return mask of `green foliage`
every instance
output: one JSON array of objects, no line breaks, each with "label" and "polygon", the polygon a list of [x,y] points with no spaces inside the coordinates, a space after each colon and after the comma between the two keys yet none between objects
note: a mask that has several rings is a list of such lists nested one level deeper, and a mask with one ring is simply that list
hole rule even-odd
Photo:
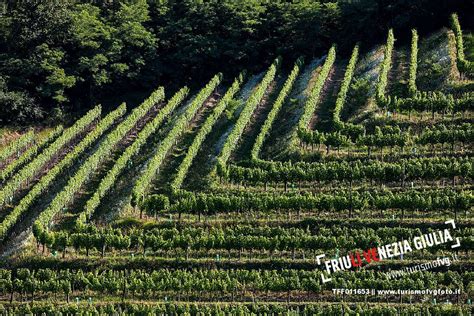
[{"label": "green foliage", "polygon": [[[217,303],[201,303],[168,302],[151,304],[135,303],[106,303],[83,305],[74,304],[58,305],[54,303],[25,303],[18,305],[0,307],[0,311],[10,314],[27,314],[31,313],[43,315],[49,313],[103,315],[108,315],[120,313],[128,315],[166,315],[173,314],[197,316],[202,315],[261,315],[265,314],[272,315],[319,315],[336,316],[344,313],[349,316],[405,316],[417,314],[439,316],[466,315],[471,311],[468,305],[460,306],[449,304],[430,305],[417,303],[406,304],[380,303],[371,304],[357,303],[294,303],[290,304],[279,302],[238,303],[234,302],[225,304]],[[61,284],[70,284],[66,282]]]},{"label": "green foliage", "polygon": [[164,98],[164,89],[161,87],[152,93],[151,98],[147,100],[137,107],[118,125],[106,137],[99,145],[96,151],[90,156],[86,160],[77,171],[68,181],[67,185],[58,193],[46,209],[39,215],[34,224],[38,233],[37,238],[46,237],[49,224],[55,215],[62,211],[74,197],[77,192],[90,178],[93,172],[97,170],[103,161],[103,157],[110,155],[115,147],[149,111],[158,102]]},{"label": "green foliage", "polygon": [[272,126],[279,112],[291,90],[296,79],[303,64],[303,58],[298,59],[283,86],[278,96],[273,105],[271,110],[266,119],[254,143],[251,153],[251,159],[259,159],[259,154],[264,142],[266,138],[270,132]]},{"label": "green foliage", "polygon": [[37,75],[45,79],[37,88],[37,90],[42,97],[51,98],[59,104],[63,103],[68,100],[65,95],[65,90],[74,86],[76,81],[75,76],[67,75],[62,65],[65,57],[65,53],[58,49],[52,49],[46,44],[42,44],[37,46],[34,52],[32,63],[29,65],[34,69],[31,69],[31,76]]},{"label": "green foliage", "polygon": [[[383,246],[401,238],[408,240],[429,232],[429,228],[399,227],[350,227],[350,223],[334,225],[321,225],[314,221],[303,221],[277,227],[243,223],[209,227],[195,226],[181,227],[178,223],[165,226],[130,229],[123,223],[123,229],[105,230],[98,230],[87,228],[77,232],[56,232],[54,240],[58,241],[61,234],[68,234],[67,245],[77,252],[86,247],[85,240],[99,240],[111,235],[115,237],[108,246],[116,251],[134,251],[153,252],[185,250],[222,252],[233,250],[280,251],[297,250],[312,251],[310,250],[330,251],[337,247],[348,251]],[[252,209],[264,205],[260,211],[267,212],[280,207],[290,211],[290,202],[296,202],[292,209],[304,211],[324,211],[339,212],[349,208],[349,197],[341,195],[336,197],[325,195],[318,197],[307,195],[300,196],[296,195],[274,198],[267,196],[255,196],[249,195],[248,207]],[[405,204],[414,210],[419,208],[428,207],[425,211],[435,211],[441,206],[438,202],[432,203],[420,197],[420,192],[409,192],[409,196],[404,198],[397,194],[389,194],[381,192],[371,192],[372,196],[355,192],[352,203],[356,209],[370,209],[379,205],[385,210],[389,208],[405,208]],[[191,212],[196,213],[208,211],[202,206],[218,205],[218,210],[209,212],[235,212],[238,208],[243,209],[245,204],[240,196],[198,196],[199,202],[194,204],[188,203]],[[143,207],[148,214],[153,215],[168,209],[169,205],[157,200],[158,196],[150,196]],[[470,228],[461,228],[457,234],[461,239],[461,250],[466,251],[473,250],[474,243],[469,242]],[[63,244],[56,242],[49,247],[63,252]],[[462,198],[452,194],[448,197],[453,200]],[[134,242],[122,242],[123,238]],[[434,194],[429,197],[440,198]]]},{"label": "green foliage", "polygon": [[[131,296],[138,294],[147,298],[155,298],[158,293],[175,292],[187,293],[194,291],[206,296],[211,293],[227,294],[245,291],[255,291],[279,293],[289,291],[319,292],[337,287],[357,288],[358,285],[363,288],[390,289],[397,288],[416,289],[420,286],[426,289],[445,289],[450,287],[463,288],[470,276],[470,272],[449,272],[450,278],[446,278],[444,272],[420,271],[413,273],[409,273],[399,278],[388,281],[385,271],[361,269],[357,272],[351,271],[340,271],[333,275],[334,282],[323,284],[320,280],[321,269],[307,270],[286,269],[278,270],[221,269],[217,268],[199,269],[186,269],[159,269],[152,271],[133,269],[122,271],[107,270],[101,271],[99,269],[91,271],[80,269],[74,271],[66,270],[40,269],[31,271],[27,269],[19,269],[15,278],[5,270],[0,270],[0,284],[10,284],[15,279],[15,293],[22,293],[40,292],[51,294],[63,294],[64,288],[69,293],[69,287],[56,287],[52,285],[61,281],[70,285],[74,285],[75,291],[82,294],[88,292],[95,293]],[[101,245],[101,240],[95,240],[96,247]],[[308,314],[313,315],[316,310],[311,310]],[[370,308],[370,315],[374,315],[374,310]],[[326,309],[324,315],[330,315]],[[398,315],[395,311],[389,315]],[[420,280],[417,285],[413,280]],[[148,305],[141,303],[142,307]],[[339,312],[332,315],[340,315]],[[379,315],[387,315],[385,312]]]},{"label": "green foliage", "polygon": [[371,94],[371,83],[368,79],[364,78],[354,78],[348,93],[346,103],[351,107],[345,107],[342,112],[347,116],[349,112],[356,111],[362,109],[366,103],[368,98]]},{"label": "green foliage", "polygon": [[146,63],[146,59],[153,57],[156,46],[156,38],[144,25],[149,19],[148,5],[144,0],[127,4],[122,2],[117,12],[104,18],[103,12],[97,7],[91,4],[78,4],[72,13],[72,28],[73,40],[79,49],[78,72],[77,74],[83,82],[88,82],[91,95],[95,89],[110,83],[137,79]]},{"label": "green foliage", "polygon": [[385,94],[386,92],[386,88],[388,81],[388,75],[391,67],[392,59],[392,55],[395,41],[394,34],[391,28],[388,33],[387,40],[384,52],[384,58],[381,67],[376,88],[376,98],[378,103],[383,103],[386,98]]},{"label": "green foliage", "polygon": [[[348,146],[352,144],[350,137],[346,134],[346,130],[342,129],[334,132],[321,132],[316,130],[312,131],[313,130],[299,130],[298,135],[299,139],[305,144],[318,145],[324,144],[327,149],[328,154],[331,147],[339,149],[342,147]],[[341,125],[340,124],[341,128],[345,126],[350,126],[345,123]]]},{"label": "green foliage", "polygon": [[357,144],[361,146],[365,146],[369,148],[369,149],[375,147],[380,148],[389,147],[393,148],[393,147],[397,146],[402,148],[406,146],[410,143],[410,130],[406,131],[402,131],[398,126],[394,127],[389,126],[385,126],[381,128],[377,126],[373,134],[368,134],[361,136],[357,139]]},{"label": "green foliage", "polygon": [[410,59],[409,72],[409,76],[408,87],[410,96],[412,96],[416,95],[417,91],[418,91],[416,83],[417,67],[418,63],[417,59],[418,53],[418,35],[416,29],[412,29],[411,50]]},{"label": "green foliage", "polygon": [[34,178],[53,156],[57,154],[62,148],[86,129],[94,121],[100,116],[101,111],[101,107],[99,106],[90,111],[83,117],[77,121],[73,126],[69,128],[55,141],[49,146],[37,157],[24,167],[9,180],[0,191],[0,206],[12,200],[15,193],[19,190],[21,186],[29,181],[32,181]]},{"label": "green foliage", "polygon": [[[186,86],[178,91],[160,111],[153,120],[146,125],[140,132],[134,142],[128,147],[125,150],[105,176],[101,181],[91,198],[87,201],[83,212],[81,212],[76,221],[76,226],[80,226],[90,219],[96,209],[100,204],[105,195],[110,191],[119,176],[125,169],[133,164],[132,159],[138,154],[142,147],[146,144],[148,140],[162,124],[166,118],[178,106],[187,95],[189,90]],[[147,107],[157,105],[163,98],[161,87],[142,103]]]},{"label": "green foliage", "polygon": [[457,57],[457,62],[459,70],[465,74],[470,77],[474,76],[474,62],[466,59],[464,51],[463,35],[461,27],[459,21],[458,15],[454,13],[451,16],[451,24],[456,37]]},{"label": "green foliage", "polygon": [[[148,4],[144,0],[127,4],[122,2],[113,14],[95,5],[65,2],[57,3],[21,3],[11,6],[11,19],[5,23],[1,32],[8,48],[8,54],[0,55],[1,64],[0,74],[16,74],[8,78],[10,101],[6,100],[2,104],[14,102],[18,118],[12,117],[12,122],[39,118],[41,112],[29,105],[28,99],[32,96],[41,101],[42,107],[48,110],[45,104],[70,104],[69,95],[77,96],[80,100],[90,103],[94,102],[98,89],[107,85],[118,84],[138,79],[147,63],[156,57],[156,36],[144,26],[150,20]],[[2,115],[3,120],[8,116]]]},{"label": "green foliage", "polygon": [[249,97],[234,126],[227,138],[218,157],[218,165],[225,166],[232,152],[237,146],[238,142],[250,120],[255,110],[260,103],[271,82],[273,81],[279,64],[281,63],[280,59],[276,59],[266,72],[265,75],[257,87]]},{"label": "green foliage", "polygon": [[5,78],[0,76],[0,122],[4,124],[15,123],[24,124],[24,123],[43,118],[44,113],[41,108],[29,94],[23,91],[9,91],[6,85]]},{"label": "green foliage", "polygon": [[336,127],[341,125],[342,123],[340,119],[340,114],[345,102],[346,98],[353,76],[355,68],[358,58],[359,51],[359,47],[357,44],[354,48],[345,73],[340,89],[338,93],[335,105],[332,115],[333,115],[333,123]]},{"label": "green foliage", "polygon": [[[82,141],[58,163],[43,176],[19,202],[17,206],[5,217],[0,225],[0,239],[3,240],[11,227],[28,211],[31,206],[50,186],[57,177],[74,163],[85,150],[90,146],[119,118],[125,113],[126,109],[124,104],[117,109],[109,113],[105,118],[100,121],[95,129],[86,135]],[[101,107],[99,106],[90,111],[81,119],[76,122],[76,124],[64,131],[62,135],[31,162],[40,161],[44,161],[53,149],[62,141],[61,137],[70,137],[81,130],[88,121],[100,115]],[[23,170],[31,164],[28,164]]]},{"label": "green foliage", "polygon": [[418,91],[416,84],[418,44],[418,35],[414,28],[412,31],[411,52],[409,74],[409,90],[410,96],[406,98],[400,98],[396,96],[385,95],[385,91],[388,78],[388,73],[391,67],[391,61],[394,42],[393,31],[390,29],[385,50],[385,55],[382,64],[377,85],[376,99],[379,106],[394,111],[408,112],[415,111],[430,111],[433,113],[460,112],[468,110],[472,108],[474,97],[473,93],[469,92],[464,93],[455,97],[453,94],[447,94],[440,91]]},{"label": "green foliage", "polygon": [[313,115],[317,105],[324,85],[328,77],[333,64],[336,58],[336,53],[335,46],[332,46],[327,55],[324,63],[319,73],[315,83],[305,104],[303,113],[299,120],[297,129],[302,130],[307,129],[310,121]]},{"label": "green foliage", "polygon": [[244,103],[240,101],[242,100],[231,99],[230,101],[229,99],[228,105],[225,111],[226,116],[228,120],[231,120],[235,122],[237,118],[236,119],[235,114],[238,108],[240,108],[243,104]]},{"label": "green foliage", "polygon": [[7,159],[11,157],[12,155],[17,154],[26,147],[33,142],[34,138],[34,131],[30,130],[19,137],[10,143],[0,151],[0,162],[2,162]]},{"label": "green foliage", "polygon": [[165,211],[170,207],[170,203],[169,198],[165,195],[158,194],[154,194],[147,197],[139,207],[145,211],[148,214],[153,216],[158,214],[161,212]]},{"label": "green foliage", "polygon": [[466,123],[455,127],[451,126],[447,126],[443,124],[439,124],[432,128],[425,128],[417,140],[418,143],[423,145],[432,144],[449,144],[453,145],[456,143],[471,143],[474,139],[474,127],[470,123]]},{"label": "green foliage", "polygon": [[[307,181],[307,182],[322,181],[372,180],[390,182],[400,182],[418,180],[436,180],[454,177],[464,177],[468,179],[473,178],[473,162],[471,158],[444,158],[436,157],[434,158],[421,158],[401,159],[396,162],[366,161],[338,161],[319,163],[258,161],[253,163],[254,167],[244,167],[232,165],[220,171],[219,175],[234,183],[239,183],[243,182],[249,184]],[[381,137],[388,143],[378,143],[383,146],[394,146],[393,140],[399,139],[400,145],[404,145],[403,133],[399,138]]]},{"label": "green foliage", "polygon": [[67,54],[64,47],[68,41],[68,31],[70,27],[70,4],[64,3],[41,3],[36,5],[32,3],[21,3],[14,8],[10,22],[5,35],[6,44],[10,53],[2,57],[3,65],[0,70],[2,74],[15,75],[9,78],[9,85],[13,91],[29,91],[29,96],[33,95],[46,101],[52,101],[59,104],[67,102],[66,90],[74,86],[76,79],[73,75],[67,73],[66,66]]},{"label": "green foliage", "polygon": [[190,146],[183,160],[178,168],[176,175],[170,186],[173,191],[178,190],[181,186],[190,167],[191,167],[193,160],[206,137],[211,131],[213,127],[227,106],[234,96],[239,90],[243,80],[243,74],[236,78],[232,85],[217,104],[213,111],[208,117],[202,125],[192,144]]},{"label": "green foliage", "polygon": [[[175,199],[174,203],[170,206],[170,211],[177,213],[210,214],[253,211],[270,212],[277,210],[283,211],[296,210],[305,210],[309,212],[342,212],[350,209],[365,210],[391,210],[395,209],[410,210],[429,210],[433,211],[448,210],[468,210],[473,205],[474,197],[471,193],[466,191],[442,190],[423,191],[415,190],[407,190],[403,192],[396,192],[374,189],[376,190],[365,190],[361,192],[335,191],[329,194],[325,193],[288,193],[282,194],[242,192],[236,194],[228,193],[215,194],[199,193],[195,195],[183,194]],[[287,173],[280,176],[281,181],[301,181],[292,174],[296,173],[288,168]],[[354,180],[358,180],[359,165],[354,165],[355,171],[352,175]],[[235,179],[239,170],[231,170]],[[241,180],[246,181],[250,178],[241,175]],[[253,176],[256,184],[258,175],[254,172]],[[263,182],[268,179],[259,179]]]},{"label": "green foliage", "polygon": [[[409,6],[403,0],[396,1],[390,6],[380,6],[372,1],[312,2],[304,0],[291,1],[216,1],[140,1],[86,2],[82,1],[36,2],[10,2],[1,7],[5,10],[0,19],[0,76],[7,78],[8,98],[0,100],[1,104],[15,104],[14,117],[0,112],[1,120],[20,122],[42,119],[42,114],[61,104],[68,109],[72,106],[86,108],[106,100],[112,95],[126,96],[133,92],[153,89],[159,80],[165,80],[176,87],[193,81],[197,83],[220,70],[225,63],[227,73],[236,74],[243,68],[252,69],[281,54],[291,60],[298,56],[319,56],[334,42],[344,51],[359,41],[372,45],[380,39],[389,27],[397,28],[425,21],[430,25],[432,20],[445,15],[446,6],[437,0],[427,8],[421,0],[417,0]],[[452,3],[450,10],[462,9],[462,4]]]},{"label": "green foliage", "polygon": [[[185,86],[164,104],[164,88],[158,88],[127,116],[125,103],[100,120],[101,107],[96,107],[67,129],[59,127],[38,142],[30,132],[1,151],[0,201],[4,203],[0,223],[1,256],[14,251],[15,256],[0,268],[0,314],[169,315],[362,315],[467,314],[470,310],[461,301],[472,292],[472,273],[464,267],[474,246],[469,216],[474,200],[470,183],[474,179],[473,158],[468,147],[473,144],[471,117],[473,95],[468,84],[452,93],[416,91],[418,35],[413,29],[409,78],[410,96],[402,99],[386,93],[395,40],[390,30],[377,84],[370,84],[379,70],[379,50],[373,50],[358,69],[359,46],[354,41],[370,37],[376,42],[389,23],[408,25],[420,1],[394,1],[388,8],[365,1],[346,2],[234,0],[182,1],[137,1],[118,1],[42,3],[8,3],[8,11],[16,13],[0,19],[0,100],[13,108],[1,109],[1,114],[21,115],[22,122],[45,112],[52,123],[80,110],[84,102],[141,90],[162,81],[176,88],[176,78],[198,86],[217,66],[232,74],[245,67],[266,64],[279,52],[286,56],[321,56],[331,42],[345,55],[353,48],[338,94],[332,114],[332,125],[324,132],[307,128],[326,86],[330,94],[339,74],[328,80],[337,53],[333,44],[316,78],[310,78],[315,69],[308,69],[300,79],[301,60],[296,61],[272,104],[266,103],[282,59],[278,58],[257,81],[245,103],[234,99],[242,86],[243,76],[224,83],[225,93],[216,92],[222,74],[216,75],[185,104],[181,106],[190,90]],[[462,261],[440,272],[422,271],[387,280],[387,269],[406,267],[426,255],[432,259],[444,254],[446,244],[379,264],[332,274],[332,283],[324,284],[315,257],[324,251],[329,259],[351,251],[404,240],[445,227],[451,213],[457,221],[456,235],[462,242],[457,252]],[[459,304],[430,304],[423,295],[410,297],[410,305],[402,296],[389,296],[364,303],[354,297],[345,304],[337,294],[327,303],[332,288],[409,289],[461,288],[461,295],[443,297]],[[120,195],[126,218],[93,222],[94,213],[109,195]],[[299,139],[304,149],[296,154],[282,150],[269,161],[258,158],[269,133],[277,124],[280,144],[295,150]],[[372,96],[384,110],[444,113],[431,125],[398,115],[382,118],[372,106]],[[211,177],[211,186],[191,193],[182,187],[191,168],[197,177]],[[12,241],[28,236],[31,227],[35,241],[25,243],[28,251],[17,256]],[[308,150],[308,144],[349,149],[330,156]],[[235,151],[244,138],[256,138],[248,158]],[[226,136],[220,156],[202,152],[203,143],[214,152]],[[160,174],[160,195],[153,187],[156,176],[164,167],[170,174]],[[219,120],[232,127],[225,133],[214,128]],[[357,110],[359,125],[347,122],[352,110]],[[150,157],[138,157],[148,145],[153,151]],[[436,7],[436,1],[418,16],[423,26],[422,16]],[[194,166],[196,159],[210,157],[204,166]],[[371,157],[370,150],[379,148],[381,157]],[[290,105],[281,121],[279,117],[286,102]],[[295,99],[287,100],[296,83]],[[299,102],[310,89],[306,104]],[[141,219],[143,212],[157,219]],[[411,153],[404,152],[405,146],[414,146]],[[390,154],[384,157],[384,148],[390,147]],[[83,302],[70,302],[71,295]],[[405,8],[411,13],[397,14]],[[134,213],[139,207],[140,219]]]},{"label": "green foliage", "polygon": [[392,111],[408,112],[415,111],[420,112],[425,111],[429,111],[433,113],[439,113],[454,112],[454,113],[472,110],[474,103],[474,93],[470,92],[463,93],[455,98],[452,94],[446,94],[439,91],[432,92],[418,91],[414,96],[406,98],[391,97],[389,96],[386,100],[385,106]]},{"label": "green foliage", "polygon": [[[43,150],[63,132],[63,126],[58,126],[46,137],[33,145],[21,154],[21,156],[16,159],[9,164],[2,170],[0,172],[0,179],[3,183],[8,178],[18,171],[20,167],[31,161],[38,153],[38,152]],[[24,136],[27,136],[30,132],[24,135],[13,144],[8,145],[10,149],[12,145],[15,146],[19,146],[18,142],[24,141]],[[4,149],[0,154],[1,156],[6,153]]]},{"label": "green foliage", "polygon": [[197,112],[214,91],[221,81],[222,75],[219,73],[210,80],[205,87],[201,89],[191,102],[187,106],[184,112],[179,117],[172,128],[164,139],[159,144],[158,148],[149,162],[146,168],[140,176],[135,182],[132,195],[132,204],[139,204],[143,199],[157,172],[161,166],[166,156],[179,137],[185,132],[187,127]]}]

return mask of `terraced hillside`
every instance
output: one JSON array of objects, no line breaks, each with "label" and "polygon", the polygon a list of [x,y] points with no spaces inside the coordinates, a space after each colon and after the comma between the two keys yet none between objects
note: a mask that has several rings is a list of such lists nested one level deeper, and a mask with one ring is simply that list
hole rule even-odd
[{"label": "terraced hillside", "polygon": [[[21,314],[73,314],[214,315],[235,314],[380,315],[470,315],[474,288],[473,235],[473,110],[472,35],[464,33],[455,14],[443,29],[422,37],[414,28],[409,45],[398,45],[396,32],[388,30],[386,42],[374,47],[355,46],[349,55],[341,57],[336,46],[328,48],[327,54],[313,60],[283,60],[278,58],[259,74],[243,73],[232,79],[216,73],[198,92],[184,87],[171,96],[160,87],[132,111],[124,103],[106,115],[98,105],[70,127],[59,127],[42,135],[32,130],[5,143],[0,152],[0,315]],[[420,249],[402,250],[383,257],[383,246],[418,240],[427,237]]]}]

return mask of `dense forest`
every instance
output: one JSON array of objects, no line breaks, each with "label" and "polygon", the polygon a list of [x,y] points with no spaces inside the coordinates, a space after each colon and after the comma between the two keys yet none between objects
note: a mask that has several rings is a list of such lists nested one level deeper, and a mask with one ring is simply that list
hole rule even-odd
[{"label": "dense forest", "polygon": [[110,103],[115,106],[122,100],[140,100],[156,86],[163,85],[172,90],[184,84],[194,87],[200,86],[218,71],[223,71],[227,81],[243,68],[261,70],[261,64],[270,63],[278,54],[292,60],[302,55],[310,57],[321,56],[335,42],[342,51],[349,51],[357,40],[367,45],[383,39],[389,26],[405,34],[410,27],[417,27],[421,33],[438,29],[452,11],[458,11],[464,27],[470,28],[468,16],[472,16],[472,1],[452,0],[395,0],[318,1],[302,0],[289,1],[245,0],[201,0],[77,1],[12,1],[3,4],[0,22],[0,123],[5,124],[65,120],[70,113],[80,113],[98,103]]}]

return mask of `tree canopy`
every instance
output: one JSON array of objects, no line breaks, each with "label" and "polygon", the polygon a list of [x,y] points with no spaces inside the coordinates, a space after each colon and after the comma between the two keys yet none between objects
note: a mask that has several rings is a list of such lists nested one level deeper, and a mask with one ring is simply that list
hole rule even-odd
[{"label": "tree canopy", "polygon": [[300,0],[296,1],[232,0],[168,0],[162,1],[138,0],[134,1],[34,1],[9,2],[0,17],[0,123],[21,123],[43,119],[46,113],[61,113],[65,110],[83,111],[113,95],[126,96],[140,91],[147,93],[158,84],[163,84],[172,89],[184,84],[197,86],[217,72],[223,71],[229,80],[243,69],[261,69],[279,55],[292,61],[302,55],[310,57],[323,55],[334,42],[339,50],[349,52],[357,41],[371,44],[383,39],[389,27],[403,29],[415,26],[424,33],[442,25],[452,11],[464,12],[460,18],[468,29],[470,7],[462,1],[435,0],[397,1],[376,0],[356,1],[318,1]]}]

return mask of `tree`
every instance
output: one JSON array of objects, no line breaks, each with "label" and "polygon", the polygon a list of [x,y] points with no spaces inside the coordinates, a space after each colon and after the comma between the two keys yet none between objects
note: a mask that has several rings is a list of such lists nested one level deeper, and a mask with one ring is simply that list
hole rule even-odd
[{"label": "tree", "polygon": [[80,4],[75,7],[71,14],[72,18],[72,31],[71,29],[72,39],[77,49],[74,54],[78,61],[76,73],[80,81],[84,83],[87,88],[88,86],[89,101],[93,102],[95,89],[111,81],[109,65],[110,59],[122,49],[113,41],[111,33],[113,29],[101,16],[100,9],[90,4]]},{"label": "tree", "polygon": [[32,121],[40,119],[44,117],[44,112],[40,106],[39,107],[34,98],[24,91],[9,91],[7,87],[5,78],[0,76],[0,122],[4,124],[13,123],[15,122],[23,124]]},{"label": "tree", "polygon": [[0,73],[15,74],[8,78],[8,85],[13,91],[26,90],[33,96],[37,96],[45,101],[53,101],[60,104],[66,101],[65,90],[75,85],[75,78],[67,73],[65,66],[65,47],[69,41],[69,33],[70,19],[69,12],[71,5],[67,2],[46,2],[42,3],[26,2],[20,2],[9,8],[11,16],[7,28],[2,31],[5,42],[5,49],[9,53],[0,57],[1,61]]},{"label": "tree", "polygon": [[76,77],[69,75],[67,75],[63,67],[63,63],[65,56],[65,52],[59,49],[50,48],[47,44],[41,44],[35,48],[34,54],[30,59],[30,67],[28,77],[35,77],[44,78],[37,88],[40,96],[54,100],[57,104],[61,104],[68,100],[65,94],[65,90],[74,86],[76,82]]},{"label": "tree", "polygon": [[111,24],[115,26],[112,34],[121,50],[120,59],[114,62],[111,66],[115,76],[120,78],[125,77],[131,80],[137,79],[149,59],[156,57],[156,40],[154,34],[143,25],[150,20],[148,6],[146,0],[140,0],[128,4],[124,2],[120,3],[120,10],[111,16]]},{"label": "tree", "polygon": [[140,206],[140,218],[142,218],[143,212],[144,211],[149,215],[153,215],[157,217],[159,213],[168,209],[170,205],[169,199],[167,196],[159,194],[154,194],[147,198]]}]

